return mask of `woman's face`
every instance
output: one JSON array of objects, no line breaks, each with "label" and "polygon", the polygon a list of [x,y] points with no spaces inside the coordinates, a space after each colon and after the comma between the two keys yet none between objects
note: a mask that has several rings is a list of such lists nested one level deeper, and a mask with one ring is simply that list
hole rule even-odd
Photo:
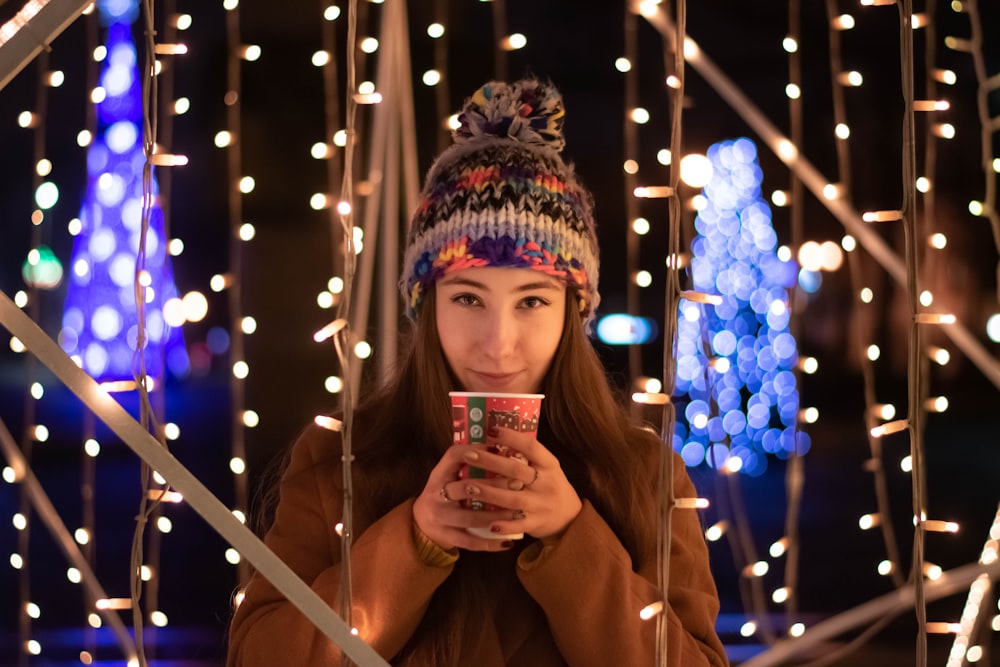
[{"label": "woman's face", "polygon": [[459,270],[448,274],[436,283],[436,324],[444,355],[462,390],[503,393],[533,393],[537,392],[555,354],[564,326],[566,290],[564,282],[540,272],[528,269],[485,267]]}]

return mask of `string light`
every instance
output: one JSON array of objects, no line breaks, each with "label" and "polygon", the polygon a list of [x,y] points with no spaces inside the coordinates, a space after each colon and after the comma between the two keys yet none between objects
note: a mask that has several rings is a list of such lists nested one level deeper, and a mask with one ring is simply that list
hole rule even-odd
[{"label": "string light", "polygon": [[878,438],[905,430],[909,427],[908,420],[898,420],[890,422],[872,428],[870,431],[871,437]]},{"label": "string light", "polygon": [[325,429],[333,431],[340,431],[343,424],[340,420],[327,416],[319,415],[314,418],[315,424]]},{"label": "string light", "polygon": [[923,563],[922,569],[924,576],[929,580],[934,581],[939,580],[943,573],[942,568],[938,565],[927,561]]},{"label": "string light", "polygon": [[941,366],[947,365],[950,360],[950,352],[946,349],[934,346],[929,346],[927,349],[927,356],[936,363]]},{"label": "string light", "polygon": [[675,506],[679,509],[707,509],[710,505],[710,501],[706,498],[677,498],[675,501]]},{"label": "string light", "polygon": [[750,578],[751,577],[762,577],[767,574],[769,570],[769,564],[765,561],[759,561],[752,563],[745,566],[742,571],[742,576]]},{"label": "string light", "polygon": [[648,392],[636,392],[632,394],[631,398],[634,403],[646,405],[667,405],[670,401],[670,397],[667,395],[662,393]]},{"label": "string light", "polygon": [[789,541],[787,537],[783,537],[771,544],[769,548],[769,555],[773,558],[778,558],[784,555],[788,548]]},{"label": "string light", "polygon": [[720,305],[724,302],[720,295],[710,294],[702,292],[690,290],[685,290],[680,293],[680,297],[683,299],[691,302],[709,305]]},{"label": "string light", "polygon": [[99,610],[126,610],[131,609],[131,598],[102,598],[95,601],[95,608]]},{"label": "string light", "polygon": [[640,618],[643,620],[648,620],[655,617],[663,612],[664,606],[662,601],[657,601],[643,608],[640,612]]},{"label": "string light", "polygon": [[527,39],[522,33],[514,33],[502,39],[499,47],[505,51],[515,51],[524,48],[527,44]]},{"label": "string light", "polygon": [[[755,632],[756,627],[755,623],[754,625],[753,623],[754,630]],[[331,8],[328,8],[327,11],[327,13],[329,13]],[[337,10],[338,16],[339,14],[339,10]],[[335,9],[337,8],[333,8],[331,9]],[[331,20],[333,19],[329,19],[327,20]],[[797,45],[796,43],[796,47],[797,49]],[[752,630],[751,633],[752,635]],[[336,18],[335,16],[334,18]]]},{"label": "string light", "polygon": [[649,111],[641,107],[636,107],[629,112],[629,118],[634,122],[641,125],[649,122],[650,118]]},{"label": "string light", "polygon": [[864,212],[862,215],[862,219],[866,222],[888,222],[902,220],[902,211],[896,210],[882,210],[880,211],[874,211]]},{"label": "string light", "polygon": [[714,524],[705,530],[705,537],[707,541],[713,542],[717,541],[723,537],[727,531],[729,526],[729,521],[722,520]]},{"label": "string light", "polygon": [[949,402],[946,396],[937,396],[926,399],[924,403],[924,409],[929,412],[940,413],[946,411],[949,406]]},{"label": "string light", "polygon": [[244,459],[239,457],[232,457],[229,463],[229,467],[231,471],[235,475],[243,475],[246,471],[246,463]]},{"label": "string light", "polygon": [[954,324],[956,321],[956,317],[952,314],[922,313],[917,313],[914,318],[917,323],[928,324]]},{"label": "string light", "polygon": [[832,21],[832,27],[837,30],[849,30],[855,28],[855,21],[852,15],[848,14],[841,14]]},{"label": "string light", "polygon": [[856,71],[847,71],[845,72],[841,72],[837,77],[837,82],[844,86],[857,87],[861,86],[863,83],[863,77],[861,73]]},{"label": "string light", "polygon": [[631,193],[640,199],[663,199],[667,197],[672,197],[674,193],[674,189],[667,185],[648,185],[636,187]]}]

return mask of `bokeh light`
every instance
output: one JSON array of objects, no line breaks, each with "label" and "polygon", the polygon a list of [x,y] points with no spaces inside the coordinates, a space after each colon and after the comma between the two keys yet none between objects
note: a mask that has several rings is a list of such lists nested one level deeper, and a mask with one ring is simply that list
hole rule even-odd
[{"label": "bokeh light", "polygon": [[[798,362],[797,342],[789,332],[788,290],[795,284],[799,271],[793,260],[778,257],[777,236],[772,224],[770,208],[761,196],[762,177],[755,144],[747,138],[713,144],[706,155],[711,165],[711,178],[704,186],[706,205],[695,218],[696,236],[691,244],[691,273],[695,290],[722,296],[722,304],[710,305],[682,301],[678,325],[676,390],[678,415],[673,444],[689,466],[704,463],[755,476],[766,470],[768,453],[782,458],[807,452],[811,443],[807,434],[796,430],[799,400],[794,371]],[[822,265],[820,247],[816,243],[817,272]]]}]

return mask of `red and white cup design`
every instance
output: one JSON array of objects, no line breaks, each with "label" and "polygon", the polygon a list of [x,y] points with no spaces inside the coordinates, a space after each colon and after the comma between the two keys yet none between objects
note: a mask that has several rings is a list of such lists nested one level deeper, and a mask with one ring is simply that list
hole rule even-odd
[{"label": "red and white cup design", "polygon": [[[486,444],[487,432],[495,428],[506,428],[535,435],[537,431],[543,394],[484,393],[472,392],[450,392],[454,440],[455,444]],[[496,474],[473,466],[463,465],[460,471],[460,479],[492,478]],[[498,534],[490,532],[488,528],[468,528],[469,533],[489,539],[521,539],[524,533],[510,534]],[[463,506],[475,510],[492,510],[497,508],[476,499],[462,500]],[[501,448],[500,454],[507,455],[505,448]]]}]

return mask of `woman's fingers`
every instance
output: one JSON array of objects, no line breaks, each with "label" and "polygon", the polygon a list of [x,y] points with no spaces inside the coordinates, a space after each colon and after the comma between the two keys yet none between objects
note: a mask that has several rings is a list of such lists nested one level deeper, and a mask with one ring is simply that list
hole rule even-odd
[{"label": "woman's fingers", "polygon": [[[447,450],[429,475],[427,485],[414,506],[414,517],[422,531],[445,548],[456,547],[473,550],[500,550],[505,549],[503,536],[525,533],[544,539],[561,534],[580,511],[582,504],[555,457],[532,434],[500,429],[490,435],[488,445],[454,445]],[[486,534],[495,534],[502,539],[488,540],[467,531],[471,528]],[[484,476],[469,477],[466,466],[484,470]],[[470,504],[487,509],[469,509]]]},{"label": "woman's fingers", "polygon": [[[503,543],[511,541],[504,536],[524,532],[515,526],[512,530],[500,532],[492,529],[500,520],[511,518],[512,512],[508,510],[488,511],[478,511],[459,508],[449,511],[448,525],[444,532],[450,543],[459,548],[471,550],[486,551],[493,551],[504,550],[514,545]],[[485,538],[470,532],[470,528],[482,534],[497,535],[494,539]]]},{"label": "woman's fingers", "polygon": [[476,445],[468,446],[458,445],[471,450],[475,457],[468,457],[462,460],[472,467],[478,468],[508,480],[517,480],[521,486],[508,486],[513,490],[518,490],[529,484],[534,478],[534,464],[516,451],[514,456],[509,453],[503,453],[497,447],[489,445]]}]

